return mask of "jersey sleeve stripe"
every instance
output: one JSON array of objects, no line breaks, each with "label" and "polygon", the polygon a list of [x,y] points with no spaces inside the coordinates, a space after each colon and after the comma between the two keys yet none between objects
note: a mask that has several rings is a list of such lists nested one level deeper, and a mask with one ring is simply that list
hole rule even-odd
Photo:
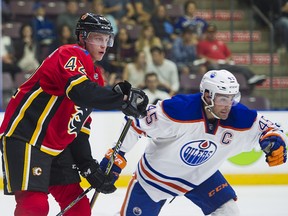
[{"label": "jersey sleeve stripe", "polygon": [[143,131],[136,126],[134,122],[132,122],[131,126],[137,134],[146,136],[146,132]]},{"label": "jersey sleeve stripe", "polygon": [[79,84],[80,83],[81,83],[89,79],[85,76],[83,76],[79,77],[79,78],[72,81],[71,81],[70,85],[66,88],[66,94],[69,99],[70,99],[69,94],[69,93],[74,86]]},{"label": "jersey sleeve stripe", "polygon": [[60,150],[54,149],[41,145],[40,149],[41,151],[53,156],[56,156],[62,152],[64,150]]},{"label": "jersey sleeve stripe", "polygon": [[80,131],[88,135],[90,135],[90,129],[86,127],[83,126]]}]

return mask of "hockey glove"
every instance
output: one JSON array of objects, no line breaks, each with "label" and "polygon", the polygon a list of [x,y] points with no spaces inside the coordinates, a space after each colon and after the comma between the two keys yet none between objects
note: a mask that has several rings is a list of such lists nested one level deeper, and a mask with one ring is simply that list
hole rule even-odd
[{"label": "hockey glove", "polygon": [[273,131],[268,131],[260,140],[260,144],[261,148],[266,155],[266,161],[269,165],[270,166],[275,166],[280,165],[286,162],[287,158],[287,151],[285,143],[281,137],[277,133],[273,133]]},{"label": "hockey glove", "polygon": [[97,192],[100,192],[106,194],[113,193],[116,189],[116,187],[114,185],[114,175],[111,173],[107,175],[105,175],[97,161],[96,160],[93,162],[88,166],[83,169],[81,169],[81,175],[87,179],[87,180],[93,188],[95,188]]},{"label": "hockey glove", "polygon": [[128,96],[132,87],[130,83],[129,82],[125,80],[124,82],[120,82],[114,85],[115,86],[111,89],[115,92],[118,93],[125,95],[127,95]]},{"label": "hockey glove", "polygon": [[[110,171],[110,173],[113,173],[114,177],[114,182],[117,181],[122,170],[123,169],[124,169],[127,163],[127,162],[124,156],[125,153],[121,151],[116,155],[116,157],[112,167]],[[101,169],[105,172],[106,169],[109,161],[112,155],[114,150],[113,149],[109,149],[106,153],[105,156],[100,163],[100,165]]]},{"label": "hockey glove", "polygon": [[116,84],[113,88],[113,91],[117,92],[128,96],[128,98],[125,102],[122,107],[122,111],[125,115],[129,116],[133,116],[135,118],[141,118],[145,117],[147,113],[146,109],[148,102],[148,98],[146,94],[140,89],[135,88],[131,88],[131,84],[129,82],[125,81],[124,82],[120,82]]}]

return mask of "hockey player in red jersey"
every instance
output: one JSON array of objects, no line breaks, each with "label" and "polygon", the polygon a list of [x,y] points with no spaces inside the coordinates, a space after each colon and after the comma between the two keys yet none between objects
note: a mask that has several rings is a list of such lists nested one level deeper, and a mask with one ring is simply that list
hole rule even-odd
[{"label": "hockey player in red jersey", "polygon": [[[4,177],[4,194],[15,194],[16,205],[15,216],[45,216],[49,213],[48,193],[52,193],[62,210],[83,191],[79,184],[79,178],[77,170],[72,171],[66,168],[75,162],[81,173],[98,192],[111,193],[116,190],[112,175],[105,176],[97,161],[92,158],[89,140],[90,125],[91,119],[90,114],[93,108],[105,110],[120,110],[128,116],[139,117],[147,115],[145,109],[149,99],[141,90],[132,88],[128,82],[121,82],[115,85],[112,90],[103,87],[103,80],[100,70],[94,65],[95,61],[100,61],[105,53],[107,47],[113,46],[113,30],[110,23],[104,16],[86,13],[79,20],[76,27],[76,32],[78,44],[63,45],[57,49],[45,59],[32,76],[18,88],[8,104],[0,130]],[[85,197],[64,215],[92,215],[88,199]]]}]

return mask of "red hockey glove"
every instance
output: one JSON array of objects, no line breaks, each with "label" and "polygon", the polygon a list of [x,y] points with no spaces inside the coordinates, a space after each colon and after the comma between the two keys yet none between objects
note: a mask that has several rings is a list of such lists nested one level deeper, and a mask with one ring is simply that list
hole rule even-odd
[{"label": "red hockey glove", "polygon": [[114,185],[114,176],[112,173],[106,176],[100,167],[97,161],[94,161],[84,168],[80,169],[81,170],[81,174],[84,178],[85,177],[92,187],[96,189],[96,191],[106,194],[113,193],[116,189],[116,187]]},{"label": "red hockey glove", "polygon": [[[117,155],[115,159],[114,163],[110,171],[110,173],[113,173],[114,177],[114,182],[118,179],[121,172],[125,167],[127,163],[127,162],[124,156],[125,153],[121,151],[117,154]],[[106,153],[105,156],[100,163],[100,165],[101,169],[105,172],[106,169],[109,161],[113,153],[113,149],[109,149]]]},{"label": "red hockey glove", "polygon": [[287,158],[287,152],[286,145],[282,138],[276,133],[272,131],[269,131],[261,138],[260,143],[261,148],[266,155],[266,161],[269,165],[270,166],[275,166],[280,165],[286,162]]}]

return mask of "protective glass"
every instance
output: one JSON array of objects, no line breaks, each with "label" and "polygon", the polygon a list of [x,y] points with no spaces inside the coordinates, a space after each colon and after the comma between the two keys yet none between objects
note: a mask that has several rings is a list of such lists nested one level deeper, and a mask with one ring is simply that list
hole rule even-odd
[{"label": "protective glass", "polygon": [[114,35],[98,33],[96,32],[89,32],[87,38],[85,39],[86,43],[95,44],[93,45],[102,46],[112,47],[114,43]]},{"label": "protective glass", "polygon": [[240,98],[240,94],[227,95],[221,94],[216,94],[214,98],[214,103],[215,105],[224,106],[234,106],[238,103],[239,103],[241,96]]}]

